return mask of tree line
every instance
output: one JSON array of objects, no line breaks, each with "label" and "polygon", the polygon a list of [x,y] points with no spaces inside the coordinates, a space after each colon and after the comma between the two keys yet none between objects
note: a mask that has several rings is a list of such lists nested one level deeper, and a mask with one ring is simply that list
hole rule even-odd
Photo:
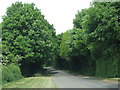
[{"label": "tree line", "polygon": [[23,4],[22,2],[16,2],[11,5],[11,6],[7,8],[6,15],[3,16],[3,21],[0,25],[1,27],[2,25],[2,54],[1,58],[2,58],[1,62],[3,66],[3,73],[2,71],[3,77],[3,81],[6,82],[13,81],[14,79],[18,79],[23,77],[24,76],[31,76],[39,70],[42,70],[44,66],[52,65],[58,68],[64,69],[72,71],[77,72],[84,75],[91,75],[103,77],[120,77],[120,73],[118,73],[120,61],[119,51],[120,39],[120,30],[118,20],[119,20],[120,4],[119,2],[94,2],[92,3],[90,8],[79,11],[76,15],[75,19],[73,20],[74,28],[71,29],[65,32],[58,35],[56,35],[55,29],[53,25],[49,24],[49,23],[44,17],[44,16],[39,9],[35,7],[35,4],[26,4],[28,3]]},{"label": "tree line", "polygon": [[59,46],[58,52],[59,54],[58,58],[60,59],[56,60],[56,66],[60,68],[61,68],[82,74],[87,75],[92,75],[102,77],[120,77],[120,72],[119,74],[120,66],[119,68],[120,60],[120,54],[119,56],[120,50],[120,26],[119,28],[120,23],[118,22],[119,18],[120,6],[120,2],[93,2],[90,8],[79,11],[78,12],[75,16],[76,16],[74,20],[73,19],[74,28],[67,31],[67,32],[57,35]]}]

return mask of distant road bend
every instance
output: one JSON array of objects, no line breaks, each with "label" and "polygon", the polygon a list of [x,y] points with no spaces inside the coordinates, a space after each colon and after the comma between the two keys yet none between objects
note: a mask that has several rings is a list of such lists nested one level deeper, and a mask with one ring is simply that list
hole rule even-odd
[{"label": "distant road bend", "polygon": [[51,74],[53,80],[56,84],[58,88],[118,88],[118,83],[112,82],[108,82],[100,80],[93,79],[93,78],[82,77],[78,76],[80,77],[72,75],[61,70],[57,70],[50,67],[45,67]]}]

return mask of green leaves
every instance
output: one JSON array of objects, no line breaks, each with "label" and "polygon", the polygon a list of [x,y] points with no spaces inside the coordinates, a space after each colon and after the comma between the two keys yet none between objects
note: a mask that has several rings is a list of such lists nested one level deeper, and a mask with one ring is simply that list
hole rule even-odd
[{"label": "green leaves", "polygon": [[[114,67],[115,64],[117,66],[119,56],[118,56],[120,52],[119,49],[119,44],[120,40],[118,37],[120,36],[119,21],[118,23],[119,17],[119,13],[120,9],[118,8],[120,5],[120,3],[112,2],[93,2],[91,7],[87,9],[84,9],[80,11],[76,14],[76,18],[73,20],[74,28],[64,33],[63,33],[61,42],[60,40],[59,42],[60,44],[59,50],[60,54],[60,58],[62,58],[63,63],[67,64],[65,66],[69,68],[67,69],[78,70],[77,72],[80,72],[86,74],[86,73],[89,74],[100,76],[111,77],[116,77],[120,76],[120,74],[118,74],[116,70],[119,69],[115,67],[114,69],[109,68],[111,67],[109,66]],[[112,70],[111,72],[109,71],[110,69]],[[60,64],[60,59],[59,62]]]},{"label": "green leaves", "polygon": [[[39,63],[35,65],[38,66],[43,66],[43,65],[47,60],[49,58],[53,59],[54,56],[55,58],[55,54],[52,52],[55,52],[55,42],[56,44],[55,37],[55,31],[54,27],[47,22],[48,21],[44,19],[44,15],[41,14],[40,10],[36,8],[34,4],[22,4],[22,2],[17,2],[13,4],[12,4],[10,8],[9,6],[6,13],[8,14],[3,17],[3,23],[2,21],[3,28],[2,32],[3,36],[3,42],[2,44],[4,45],[3,54],[5,56],[9,59],[15,61],[15,59],[13,60],[13,58],[9,58],[9,55],[12,54],[12,57],[22,56],[22,60],[18,62],[21,63],[22,68],[24,68],[24,63],[28,63],[28,68],[30,68],[29,64],[33,63],[31,64]],[[9,63],[13,63],[14,62],[10,61]],[[9,50],[9,54],[8,52]],[[16,60],[17,62],[17,59]],[[27,67],[26,68],[27,70]]]}]

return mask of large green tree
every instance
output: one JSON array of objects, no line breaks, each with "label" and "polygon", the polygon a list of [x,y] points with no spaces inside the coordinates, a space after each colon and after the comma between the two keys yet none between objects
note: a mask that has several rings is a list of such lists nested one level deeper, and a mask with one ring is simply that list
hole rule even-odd
[{"label": "large green tree", "polygon": [[[22,72],[26,75],[30,72],[36,71],[38,69],[42,68],[43,64],[48,60],[53,59],[55,59],[55,52],[54,54],[55,48],[55,30],[52,24],[51,26],[41,13],[41,11],[37,8],[36,8],[34,4],[22,4],[22,2],[17,2],[13,4],[9,8],[8,6],[7,11],[5,16],[3,16],[2,29],[2,36],[3,52],[3,56],[8,58],[10,64],[11,63],[19,62]],[[20,58],[17,58],[18,57]]]},{"label": "large green tree", "polygon": [[89,8],[83,22],[82,23],[83,29],[85,30],[86,38],[86,42],[88,46],[87,46],[91,52],[91,54],[94,60],[96,60],[96,75],[100,76],[113,77],[118,77],[118,68],[119,58],[120,58],[118,54],[120,53],[119,48],[119,43],[120,41],[118,37],[119,37],[119,32],[120,32],[118,20],[119,14],[118,15],[119,8],[118,8],[120,4],[115,2],[109,3],[105,2],[107,3],[94,2],[93,5],[93,7]]}]

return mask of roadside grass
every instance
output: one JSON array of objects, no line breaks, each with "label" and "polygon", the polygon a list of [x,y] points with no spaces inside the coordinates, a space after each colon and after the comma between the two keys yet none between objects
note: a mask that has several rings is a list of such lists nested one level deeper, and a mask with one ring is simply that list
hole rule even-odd
[{"label": "roadside grass", "polygon": [[7,83],[2,86],[2,88],[57,88],[55,84],[52,80],[50,76],[44,76],[46,77],[42,76],[40,77],[33,77],[25,78],[15,81]]},{"label": "roadside grass", "polygon": [[110,81],[118,81],[116,82],[120,83],[120,78],[107,78],[103,80],[108,81],[106,80]]},{"label": "roadside grass", "polygon": [[43,70],[37,72],[31,77],[22,78],[22,79],[14,81],[7,83],[6,83],[1,87],[4,88],[57,88],[56,84],[54,83],[48,71],[43,69]]},{"label": "roadside grass", "polygon": [[91,76],[87,76],[79,75],[83,77],[83,78],[86,77],[99,80],[105,81],[109,82],[120,83],[120,78],[107,78],[103,77]]}]

